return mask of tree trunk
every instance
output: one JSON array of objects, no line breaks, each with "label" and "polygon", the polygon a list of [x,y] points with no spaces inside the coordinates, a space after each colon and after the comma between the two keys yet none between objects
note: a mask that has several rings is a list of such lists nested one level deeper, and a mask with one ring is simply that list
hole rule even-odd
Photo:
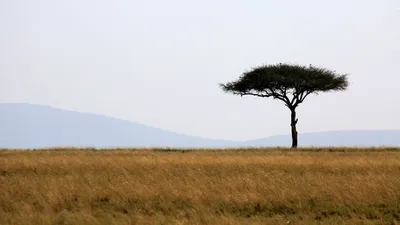
[{"label": "tree trunk", "polygon": [[296,113],[295,109],[291,109],[291,126],[292,142],[292,148],[297,148],[298,144],[298,135],[296,127],[296,125],[298,121],[298,119],[296,119]]}]

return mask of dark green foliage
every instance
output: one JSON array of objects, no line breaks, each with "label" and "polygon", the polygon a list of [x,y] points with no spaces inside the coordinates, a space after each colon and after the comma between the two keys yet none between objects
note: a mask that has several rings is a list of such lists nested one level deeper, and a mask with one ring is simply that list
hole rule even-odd
[{"label": "dark green foliage", "polygon": [[284,101],[287,106],[295,108],[310,94],[321,92],[345,90],[348,87],[347,74],[342,75],[328,69],[311,66],[304,66],[279,63],[281,64],[269,65],[264,65],[243,73],[237,81],[230,82],[220,85],[225,92],[229,92],[238,95],[251,95],[261,97],[272,97]]}]

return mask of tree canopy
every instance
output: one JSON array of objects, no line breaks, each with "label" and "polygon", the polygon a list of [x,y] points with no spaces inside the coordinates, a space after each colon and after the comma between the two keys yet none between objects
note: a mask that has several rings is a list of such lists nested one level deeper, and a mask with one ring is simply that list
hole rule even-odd
[{"label": "tree canopy", "polygon": [[229,92],[238,95],[249,95],[261,97],[272,97],[284,101],[288,107],[297,107],[310,94],[321,92],[345,90],[348,87],[347,74],[338,74],[334,71],[323,68],[315,67],[311,65],[307,66],[304,66],[292,64],[281,64],[265,65],[254,68],[250,71],[244,72],[237,81],[230,82],[220,85],[225,92]]}]

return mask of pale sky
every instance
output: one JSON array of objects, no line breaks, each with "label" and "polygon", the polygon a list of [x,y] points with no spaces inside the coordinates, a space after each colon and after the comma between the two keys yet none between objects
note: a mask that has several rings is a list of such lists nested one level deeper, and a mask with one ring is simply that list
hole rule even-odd
[{"label": "pale sky", "polygon": [[246,70],[254,66],[282,62],[319,65],[349,75],[350,86],[346,92],[328,93],[308,97],[298,109],[298,129],[300,133],[317,131],[359,129],[400,129],[400,91],[398,87],[400,80],[400,0],[338,0],[332,1],[310,0],[220,0],[216,1],[152,0],[67,0],[0,0],[0,103],[28,103],[46,105],[64,109],[106,115],[188,135],[235,140],[244,140],[290,133],[290,112],[279,100],[235,96],[223,93],[217,83],[235,80]]}]

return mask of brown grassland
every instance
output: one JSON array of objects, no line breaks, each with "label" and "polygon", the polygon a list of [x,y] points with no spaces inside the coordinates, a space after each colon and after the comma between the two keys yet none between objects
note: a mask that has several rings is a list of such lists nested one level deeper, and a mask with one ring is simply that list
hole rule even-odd
[{"label": "brown grassland", "polygon": [[390,148],[349,149],[343,148],[321,149],[301,149],[297,151],[286,149],[189,150],[137,149],[126,150],[62,149],[40,150],[0,150],[0,224],[184,224],[400,224],[400,149]]}]

